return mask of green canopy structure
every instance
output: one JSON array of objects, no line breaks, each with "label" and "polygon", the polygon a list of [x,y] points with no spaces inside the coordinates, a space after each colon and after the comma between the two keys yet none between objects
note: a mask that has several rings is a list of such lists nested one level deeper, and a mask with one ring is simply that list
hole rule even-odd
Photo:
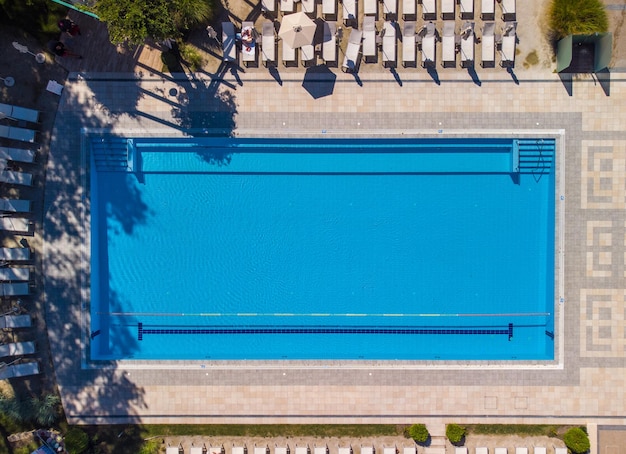
[{"label": "green canopy structure", "polygon": [[588,35],[569,35],[559,41],[557,45],[557,73],[587,73],[592,72],[596,73],[608,68],[612,55],[612,33],[596,33]]}]

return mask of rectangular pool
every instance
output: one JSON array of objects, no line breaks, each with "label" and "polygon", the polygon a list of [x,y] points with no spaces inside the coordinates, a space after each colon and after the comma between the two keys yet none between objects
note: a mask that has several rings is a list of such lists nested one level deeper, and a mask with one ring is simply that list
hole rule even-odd
[{"label": "rectangular pool", "polygon": [[159,139],[94,138],[91,142],[91,359],[196,359],[471,360],[549,360],[554,358],[554,161],[555,139],[237,139],[233,138]]}]

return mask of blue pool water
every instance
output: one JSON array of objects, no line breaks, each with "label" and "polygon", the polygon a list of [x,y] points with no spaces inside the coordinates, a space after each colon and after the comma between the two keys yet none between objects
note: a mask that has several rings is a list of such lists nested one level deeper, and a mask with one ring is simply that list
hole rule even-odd
[{"label": "blue pool water", "polygon": [[554,357],[554,140],[335,139],[315,140],[205,138],[201,139],[94,139],[92,143],[91,200],[92,251],[91,294],[91,359],[486,359],[546,360]]}]

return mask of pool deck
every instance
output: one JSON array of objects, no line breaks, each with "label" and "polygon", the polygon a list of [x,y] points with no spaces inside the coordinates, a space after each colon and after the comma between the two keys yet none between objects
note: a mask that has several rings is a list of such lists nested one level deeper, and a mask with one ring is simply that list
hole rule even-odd
[{"label": "pool deck", "polygon": [[[71,73],[60,102],[50,146],[44,208],[44,263],[48,329],[56,375],[66,415],[70,423],[230,423],[253,424],[288,423],[405,423],[409,422],[572,423],[595,425],[626,425],[626,292],[622,283],[626,277],[626,131],[623,113],[626,102],[626,73],[612,73],[608,97],[604,86],[591,78],[576,81],[569,87],[550,71],[520,71],[513,76],[502,69],[479,72],[480,84],[470,78],[465,70],[438,71],[438,83],[424,70],[402,71],[398,79],[382,68],[362,73],[359,78],[337,71],[332,95],[315,99],[302,86],[304,70],[282,74],[281,84],[263,68],[242,72],[219,71],[220,75],[202,74],[177,79],[153,70],[140,75],[111,73]],[[86,299],[83,270],[88,259],[83,214],[90,204],[82,187],[82,133],[104,132],[119,135],[178,136],[207,130],[261,136],[468,135],[560,134],[564,155],[559,177],[563,190],[563,271],[564,301],[556,307],[560,322],[555,341],[562,346],[557,362],[519,365],[482,362],[468,362],[443,365],[436,361],[413,364],[322,362],[308,363],[257,362],[240,364],[208,361],[160,362],[129,361],[95,366],[85,360],[82,300]],[[142,219],[128,218],[123,210],[118,215],[129,229]]]}]

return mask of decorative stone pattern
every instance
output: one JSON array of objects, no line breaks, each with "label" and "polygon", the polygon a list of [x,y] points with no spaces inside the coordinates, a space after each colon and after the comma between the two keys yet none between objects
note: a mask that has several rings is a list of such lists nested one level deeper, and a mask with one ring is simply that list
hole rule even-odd
[{"label": "decorative stone pattern", "polygon": [[581,342],[581,357],[623,357],[626,351],[626,327],[625,323],[626,307],[626,290],[622,289],[581,289],[580,314]]},{"label": "decorative stone pattern", "polygon": [[602,140],[598,141],[582,140],[582,189],[581,205],[583,209],[626,209],[626,141],[616,140]]}]

